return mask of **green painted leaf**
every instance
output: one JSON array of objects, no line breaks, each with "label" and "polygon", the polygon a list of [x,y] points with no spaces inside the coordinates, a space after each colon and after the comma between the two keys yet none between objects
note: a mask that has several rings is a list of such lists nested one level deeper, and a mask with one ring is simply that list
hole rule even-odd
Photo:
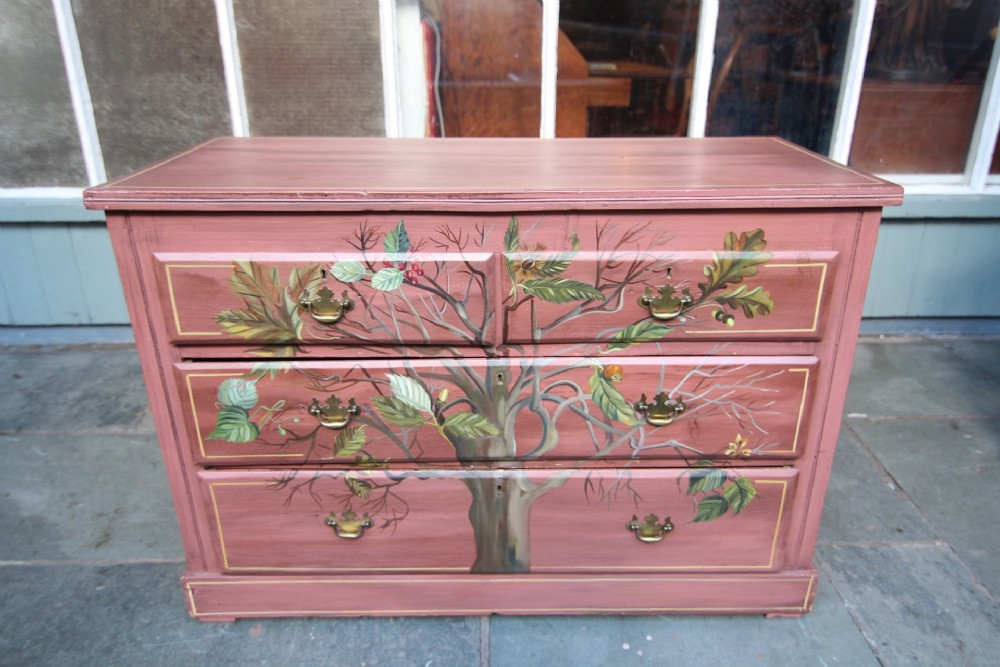
[{"label": "green painted leaf", "polygon": [[360,426],[355,428],[347,428],[340,431],[337,436],[334,443],[334,452],[337,457],[352,457],[358,454],[363,447],[366,441],[365,426]]},{"label": "green painted leaf", "polygon": [[443,425],[445,430],[458,437],[465,439],[473,439],[491,436],[500,435],[500,429],[482,415],[469,412],[454,414],[447,417]]},{"label": "green painted leaf", "polygon": [[698,492],[704,492],[711,491],[723,486],[728,479],[725,471],[718,469],[698,469],[690,473],[687,495],[691,495]]},{"label": "green painted leaf", "polygon": [[519,229],[519,222],[516,216],[511,216],[510,220],[504,235],[504,246],[505,252],[510,253],[516,252],[518,249],[520,244]]},{"label": "green painted leaf", "polygon": [[534,296],[544,301],[559,304],[574,301],[581,301],[604,298],[604,293],[590,285],[574,280],[563,278],[541,278],[524,281],[523,287],[526,294]]},{"label": "green painted leaf", "polygon": [[366,268],[361,262],[354,260],[342,260],[334,263],[331,267],[331,273],[336,280],[347,283],[352,283],[363,279],[367,274]]},{"label": "green painted leaf", "polygon": [[385,374],[390,382],[390,388],[392,393],[396,398],[412,407],[427,413],[432,413],[432,404],[430,395],[419,382],[407,376],[396,374]]},{"label": "green painted leaf", "polygon": [[693,520],[695,522],[707,522],[717,519],[725,514],[729,507],[727,500],[723,496],[717,495],[713,495],[702,499],[698,504],[696,514]]},{"label": "green painted leaf", "polygon": [[743,233],[738,236],[733,232],[727,233],[724,243],[726,252],[713,254],[713,264],[705,266],[704,272],[709,282],[699,285],[703,292],[710,292],[721,288],[728,284],[742,282],[743,279],[757,274],[758,267],[771,259],[771,254],[763,251],[766,246],[763,231],[758,229],[748,233]]},{"label": "green painted leaf", "polygon": [[292,266],[289,277],[287,292],[288,299],[296,309],[301,301],[320,287],[323,282],[323,276],[320,264],[314,264],[301,267],[297,266]]},{"label": "green painted leaf", "polygon": [[373,288],[383,291],[391,291],[397,289],[402,285],[405,273],[394,267],[388,267],[380,270],[372,277],[371,284]]},{"label": "green painted leaf", "polygon": [[363,499],[368,499],[371,493],[372,489],[371,483],[365,480],[361,480],[349,474],[345,476],[345,482],[348,488],[354,495]]},{"label": "green painted leaf", "polygon": [[383,420],[391,424],[408,428],[420,426],[426,422],[426,417],[408,404],[394,396],[377,396],[372,399],[372,404]]},{"label": "green painted leaf", "polygon": [[610,419],[631,426],[638,423],[634,410],[612,383],[605,379],[599,369],[595,369],[594,374],[590,377],[589,387],[593,400],[600,410]]},{"label": "green painted leaf", "polygon": [[744,477],[735,478],[733,485],[727,487],[723,490],[723,494],[729,506],[733,510],[733,514],[736,515],[750,504],[757,495],[757,491],[752,482],[748,479]]},{"label": "green painted leaf", "polygon": [[571,236],[571,248],[573,253],[579,252],[580,247],[580,240],[578,235],[576,231],[574,231]]},{"label": "green painted leaf", "polygon": [[247,380],[239,378],[231,378],[222,382],[219,387],[218,394],[219,403],[225,406],[238,407],[248,411],[257,405],[259,398],[255,380]]},{"label": "green painted leaf", "polygon": [[742,309],[746,317],[752,318],[758,315],[769,315],[773,310],[774,304],[768,292],[764,291],[760,286],[748,291],[746,285],[742,285],[737,289],[714,298],[718,303],[734,309],[738,307]]},{"label": "green painted leaf", "polygon": [[405,229],[403,220],[400,220],[396,227],[386,234],[384,241],[384,249],[386,253],[395,254],[404,254],[408,252],[411,246],[409,237]]},{"label": "green painted leaf", "polygon": [[247,443],[256,439],[260,432],[258,426],[249,420],[249,414],[245,409],[234,406],[223,406],[219,411],[216,428],[208,435],[206,439],[221,440],[236,443]]},{"label": "green painted leaf", "polygon": [[368,470],[383,468],[387,467],[389,464],[389,459],[378,459],[366,454],[362,454],[355,457],[354,464],[356,466]]},{"label": "green painted leaf", "polygon": [[728,232],[724,240],[724,246],[726,251],[763,251],[766,247],[766,243],[763,230],[759,228],[750,232],[745,232],[737,236],[735,232]]},{"label": "green painted leaf", "polygon": [[269,267],[253,261],[245,260],[235,260],[233,264],[233,271],[230,282],[233,292],[247,303],[262,301],[269,305],[276,305],[282,303],[282,287],[276,267]]},{"label": "green painted leaf", "polygon": [[667,327],[651,319],[644,319],[616,333],[607,349],[610,351],[624,349],[630,345],[642,342],[653,342],[661,339],[673,331],[672,327]]},{"label": "green painted leaf", "polygon": [[258,305],[247,309],[226,309],[219,313],[214,319],[227,334],[247,339],[251,339],[269,343],[280,343],[293,341],[297,338],[293,323],[285,319],[287,314],[283,312],[280,318],[276,317],[269,311]]}]

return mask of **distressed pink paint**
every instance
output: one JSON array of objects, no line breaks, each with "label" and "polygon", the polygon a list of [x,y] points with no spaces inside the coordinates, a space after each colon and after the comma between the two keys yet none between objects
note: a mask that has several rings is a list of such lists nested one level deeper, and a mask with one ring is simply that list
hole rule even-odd
[{"label": "distressed pink paint", "polygon": [[[810,610],[817,586],[812,560],[882,206],[900,203],[901,188],[775,139],[457,140],[293,139],[217,139],[146,170],[84,193],[88,207],[106,209],[187,556],[186,589],[190,614],[207,621],[245,617],[433,614],[730,613],[801,614]],[[768,260],[674,320],[652,320],[638,299],[644,293],[699,296],[705,277],[729,244],[761,232]],[[247,264],[280,280],[272,306],[295,337],[263,341],[223,330],[220,312],[253,307],[256,296],[233,283],[233,266]],[[336,325],[322,324],[294,304],[308,296],[286,282],[311,265],[324,272],[310,286],[350,292],[356,306]],[[346,430],[365,426],[364,443],[350,441],[348,431],[317,426],[308,406],[333,394],[360,407]],[[661,394],[683,399],[687,409],[668,425],[650,426],[634,404]],[[386,430],[386,397],[398,397],[387,376],[418,379],[410,407],[392,417],[411,425]],[[659,543],[641,543],[626,525],[651,513],[675,526]],[[352,540],[337,536],[325,521],[371,511],[374,525]],[[404,258],[387,255],[381,241],[402,219],[411,244]],[[542,298],[530,290],[552,276],[591,293]],[[386,291],[371,281],[379,270],[411,272],[406,283]],[[724,300],[739,288],[765,295],[748,313]],[[728,494],[729,511],[695,521],[713,495]],[[209,436],[227,419],[244,420],[250,435]],[[243,396],[219,392],[227,378],[254,383]],[[618,346],[616,335],[630,327],[646,337]],[[516,247],[508,247],[512,216],[518,216]],[[739,499],[738,479],[756,495]],[[504,409],[483,417],[484,404]],[[713,470],[713,483],[696,481]]]}]

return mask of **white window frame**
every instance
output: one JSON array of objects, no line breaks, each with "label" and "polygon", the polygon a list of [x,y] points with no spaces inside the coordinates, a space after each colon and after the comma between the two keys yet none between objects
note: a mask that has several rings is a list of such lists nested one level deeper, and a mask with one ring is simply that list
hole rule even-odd
[{"label": "white window frame", "polygon": [[[1000,123],[1000,50],[995,43],[963,174],[940,175],[895,173],[879,174],[904,186],[906,195],[902,207],[885,211],[891,217],[1000,217],[1000,174],[989,174]],[[426,87],[423,83],[423,45],[419,0],[378,0],[386,137],[423,137],[428,104]],[[70,0],[52,0],[87,180],[91,186],[106,180],[104,160]],[[829,156],[846,165],[849,156],[877,0],[855,0]],[[82,188],[52,187],[0,188],[0,221],[80,221],[104,219],[100,212],[88,211],[82,207]],[[688,137],[704,137],[720,0],[701,0],[688,128]],[[232,0],[214,0],[233,136],[249,136],[250,128]],[[540,138],[554,138],[556,133],[559,18],[559,0],[543,0]]]}]

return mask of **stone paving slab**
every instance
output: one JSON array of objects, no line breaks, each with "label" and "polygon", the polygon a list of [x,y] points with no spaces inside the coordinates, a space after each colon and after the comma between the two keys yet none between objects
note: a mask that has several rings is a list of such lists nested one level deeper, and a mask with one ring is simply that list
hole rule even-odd
[{"label": "stone paving slab", "polygon": [[0,384],[4,389],[0,394],[0,433],[31,431],[72,433],[103,431],[108,432],[153,431],[153,423],[136,351],[133,346],[98,346],[89,348],[11,347],[0,348]]},{"label": "stone paving slab", "polygon": [[993,509],[1000,475],[1000,427],[997,419],[977,420],[891,421],[859,421],[851,423],[851,427],[878,458],[902,489],[916,504],[942,537],[949,542],[982,583],[995,595],[1000,594],[1000,571],[997,566],[1000,549],[1000,515]]},{"label": "stone paving slab", "polygon": [[897,415],[918,416],[981,415],[996,414],[1000,401],[1000,382],[978,365],[968,361],[940,342],[883,342],[862,341],[858,346],[847,401],[847,414],[875,416]]},{"label": "stone paving slab", "polygon": [[1000,651],[1000,603],[974,582],[969,573],[947,544],[891,544],[876,546],[841,545],[821,545],[819,549],[821,570],[827,573],[882,665],[889,667],[912,665],[979,667],[995,667]]},{"label": "stone paving slab", "polygon": [[990,338],[988,339],[954,339],[944,342],[945,346],[964,360],[979,367],[1000,382],[1000,338]]},{"label": "stone paving slab", "polygon": [[126,665],[130,667],[173,667],[192,664],[201,667],[244,665],[287,667],[291,665],[362,666],[366,667],[413,665],[439,667],[467,667],[480,664],[480,622],[478,618],[341,619],[271,619],[238,621],[234,623],[204,623],[187,617],[180,582],[181,564],[136,565],[73,567],[25,566],[0,568],[0,664],[46,667]]},{"label": "stone paving slab", "polygon": [[183,556],[177,523],[158,447],[152,435],[43,435],[23,434],[0,436],[0,531],[6,537],[0,541],[0,561],[45,560],[181,560]]},{"label": "stone paving slab", "polygon": [[853,667],[875,666],[879,664],[828,580],[821,578],[813,612],[800,618],[765,618],[761,616],[597,617],[495,617],[490,624],[490,664],[494,667],[523,667],[529,665],[544,665],[548,667],[575,667],[586,665],[723,665],[729,667],[771,665],[843,665]]},{"label": "stone paving slab", "polygon": [[877,461],[858,441],[852,434],[849,425],[845,424],[841,430],[821,524],[819,542],[856,542],[934,540],[940,537],[914,504],[889,476],[883,473]]}]

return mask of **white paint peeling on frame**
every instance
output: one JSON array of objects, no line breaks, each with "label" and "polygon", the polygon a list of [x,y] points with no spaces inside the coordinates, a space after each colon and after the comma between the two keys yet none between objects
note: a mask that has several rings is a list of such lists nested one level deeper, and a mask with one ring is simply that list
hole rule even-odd
[{"label": "white paint peeling on frame", "polygon": [[877,0],[855,0],[854,5],[841,84],[839,92],[829,154],[830,158],[843,164],[848,162],[854,131],[864,74]]},{"label": "white paint peeling on frame", "polygon": [[96,121],[79,40],[70,0],[52,0],[72,105],[80,139],[82,154],[89,184],[96,185],[107,180],[104,160],[96,125]]},{"label": "white paint peeling on frame", "polygon": [[233,137],[250,136],[249,121],[238,39],[233,0],[214,0],[227,96]]},{"label": "white paint peeling on frame", "polygon": [[719,0],[702,0],[699,15],[695,59],[687,136],[694,138],[704,138],[706,134],[708,104],[714,63],[714,53],[719,11]]}]

